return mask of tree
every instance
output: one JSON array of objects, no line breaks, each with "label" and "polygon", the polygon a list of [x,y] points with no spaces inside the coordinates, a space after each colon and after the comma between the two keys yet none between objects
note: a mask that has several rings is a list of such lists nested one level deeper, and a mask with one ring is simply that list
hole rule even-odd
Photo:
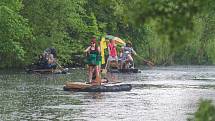
[{"label": "tree", "polygon": [[72,55],[73,54],[78,52],[81,51],[82,45],[80,44],[82,41],[82,33],[88,32],[87,27],[82,19],[85,15],[85,11],[82,6],[85,3],[84,0],[78,0],[80,1],[74,0],[23,0],[24,7],[22,11],[22,15],[29,20],[29,23],[33,30],[33,34],[35,38],[35,42],[34,40],[32,44],[34,50],[31,55],[35,56],[42,52],[45,48],[52,46],[56,48],[59,56],[58,55],[59,60],[63,61],[65,63],[69,63],[70,60]]},{"label": "tree", "polygon": [[9,1],[1,1],[0,4],[0,49],[0,57],[1,61],[0,67],[9,67],[14,66],[10,63],[14,63],[17,66],[24,61],[24,56],[26,52],[26,51],[23,44],[27,42],[30,37],[31,39],[31,29],[28,27],[27,20],[22,17],[22,16],[18,14],[18,12],[21,7],[21,2],[19,1],[13,1],[15,2]]}]

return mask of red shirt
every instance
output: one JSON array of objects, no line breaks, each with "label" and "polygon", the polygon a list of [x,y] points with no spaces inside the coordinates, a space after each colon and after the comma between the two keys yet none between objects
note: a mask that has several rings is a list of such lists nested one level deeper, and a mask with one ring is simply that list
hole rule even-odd
[{"label": "red shirt", "polygon": [[110,50],[110,55],[108,55],[113,57],[117,56],[116,46],[113,46],[115,45],[110,43],[109,42],[108,47]]}]

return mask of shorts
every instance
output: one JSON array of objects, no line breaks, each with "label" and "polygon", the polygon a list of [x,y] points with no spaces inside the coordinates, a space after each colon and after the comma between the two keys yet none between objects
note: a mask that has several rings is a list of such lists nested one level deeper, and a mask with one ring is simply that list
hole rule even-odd
[{"label": "shorts", "polygon": [[114,60],[118,61],[118,57],[116,55],[115,57],[109,56],[108,59],[108,61],[114,61]]}]

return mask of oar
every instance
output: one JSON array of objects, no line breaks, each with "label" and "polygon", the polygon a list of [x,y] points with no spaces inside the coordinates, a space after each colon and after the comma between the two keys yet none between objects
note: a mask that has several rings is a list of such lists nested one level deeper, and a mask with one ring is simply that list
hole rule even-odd
[{"label": "oar", "polygon": [[101,85],[101,79],[99,75],[97,73],[96,75],[96,79],[95,79],[97,84]]},{"label": "oar", "polygon": [[[92,82],[92,85],[101,85],[101,79],[97,72],[95,72],[96,74],[95,82],[97,83],[93,84]],[[93,71],[97,71],[95,66],[94,68],[95,70]]]},{"label": "oar", "polygon": [[[102,73],[105,74],[105,78],[107,79],[106,82],[106,84],[108,79],[108,83],[112,82],[119,82],[121,81],[116,81],[115,78],[112,74],[111,72],[107,72],[107,67],[109,66],[110,62],[107,58],[106,66],[105,64],[105,69],[102,69]],[[113,77],[114,77],[114,78],[113,79]],[[115,80],[115,81],[114,81],[114,80]]]},{"label": "oar", "polygon": [[59,67],[62,72],[64,69],[56,60],[56,63]]},{"label": "oar", "polygon": [[154,63],[150,61],[145,59],[142,57],[138,55],[135,56],[139,57],[142,61],[143,59],[143,63],[144,62],[149,66],[152,68],[155,64]]},{"label": "oar", "polygon": [[144,62],[148,64],[147,65],[151,66],[151,67],[155,65],[154,63],[148,60],[143,59]]},{"label": "oar", "polygon": [[107,61],[104,69],[102,69],[102,73],[105,74],[107,73],[107,67],[109,63],[108,59]]},{"label": "oar", "polygon": [[64,74],[68,72],[68,68],[63,68],[56,60],[56,63],[59,67],[62,72],[63,74],[64,72]]}]

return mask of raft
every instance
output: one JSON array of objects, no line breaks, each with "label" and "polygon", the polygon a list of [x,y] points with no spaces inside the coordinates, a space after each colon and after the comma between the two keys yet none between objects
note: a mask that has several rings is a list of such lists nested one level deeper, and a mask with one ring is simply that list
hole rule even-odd
[{"label": "raft", "polygon": [[130,91],[132,88],[131,84],[108,84],[96,85],[88,84],[80,82],[67,82],[64,86],[64,88],[63,86],[64,91],[69,91],[84,92],[113,92],[126,91]]},{"label": "raft", "polygon": [[109,72],[114,73],[140,73],[142,72],[137,69],[134,69],[130,68],[128,69],[110,69]]},{"label": "raft", "polygon": [[34,73],[47,74],[67,74],[68,72],[68,68],[63,68],[65,69],[26,69],[26,72],[29,73]]}]

